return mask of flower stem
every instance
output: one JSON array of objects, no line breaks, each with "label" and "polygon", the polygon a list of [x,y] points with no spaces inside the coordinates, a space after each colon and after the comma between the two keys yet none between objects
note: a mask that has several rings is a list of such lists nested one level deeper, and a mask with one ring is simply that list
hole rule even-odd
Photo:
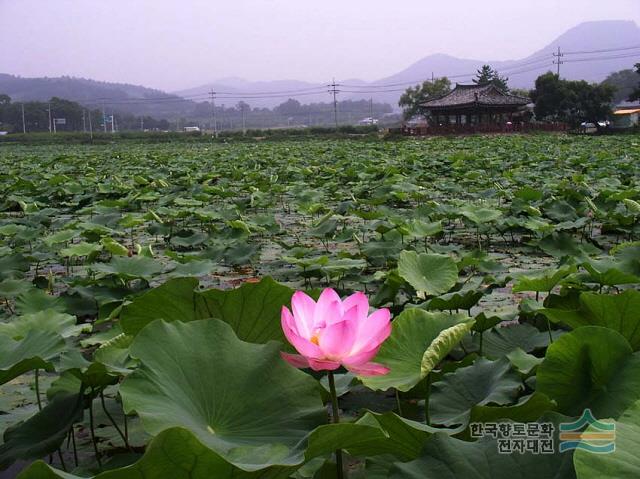
[{"label": "flower stem", "polygon": [[35,370],[35,390],[38,408],[40,412],[42,410],[42,406],[40,394],[39,383],[39,370],[37,367]]},{"label": "flower stem", "polygon": [[[328,379],[330,390],[332,406],[332,413],[333,423],[339,423],[339,412],[338,401],[335,384],[334,376],[332,371],[328,371]],[[337,476],[338,479],[343,479],[344,475],[343,470],[343,463],[342,450],[338,448],[335,453],[336,454]]]},{"label": "flower stem", "polygon": [[431,380],[431,376],[429,373],[426,378],[426,385],[425,406],[425,421],[426,425],[430,425],[429,408],[430,396]]},{"label": "flower stem", "polygon": [[396,388],[395,390],[395,397],[397,406],[398,414],[398,415],[403,416],[400,397],[399,394],[399,392]]}]

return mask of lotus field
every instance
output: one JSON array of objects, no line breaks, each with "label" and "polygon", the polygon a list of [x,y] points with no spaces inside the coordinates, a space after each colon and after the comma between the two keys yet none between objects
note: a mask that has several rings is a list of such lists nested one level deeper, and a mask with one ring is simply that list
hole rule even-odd
[{"label": "lotus field", "polygon": [[270,142],[79,145],[71,146],[0,145],[0,469],[7,477],[131,479],[288,478],[588,479],[640,477],[640,141],[635,137],[513,136],[395,141],[369,140],[292,140]]}]

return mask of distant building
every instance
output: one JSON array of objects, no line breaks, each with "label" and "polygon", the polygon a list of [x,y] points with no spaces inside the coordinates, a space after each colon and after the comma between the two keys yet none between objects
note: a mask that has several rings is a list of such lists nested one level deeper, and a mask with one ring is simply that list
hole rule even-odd
[{"label": "distant building", "polygon": [[429,112],[433,126],[442,125],[502,125],[525,118],[528,111],[526,107],[530,102],[529,98],[522,97],[504,92],[492,85],[473,85],[456,84],[455,88],[449,93],[441,97],[421,103],[421,107]]},{"label": "distant building", "polygon": [[631,128],[640,125],[640,107],[631,108],[627,107],[615,110],[613,114],[613,119],[612,126],[615,128]]},{"label": "distant building", "polygon": [[185,132],[199,132],[201,131],[199,127],[197,126],[187,126],[189,127],[184,127],[183,130]]},{"label": "distant building", "polygon": [[370,117],[368,117],[363,119],[358,122],[359,125],[377,125],[378,123],[378,119]]}]

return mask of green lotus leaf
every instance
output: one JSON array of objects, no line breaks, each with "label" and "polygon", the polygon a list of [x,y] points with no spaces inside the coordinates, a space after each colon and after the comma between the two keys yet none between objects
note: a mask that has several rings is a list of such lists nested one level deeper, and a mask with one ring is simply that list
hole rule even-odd
[{"label": "green lotus leaf", "polygon": [[481,224],[488,223],[494,221],[498,219],[502,216],[502,212],[499,210],[469,205],[460,209],[460,213],[466,218],[476,224]]},{"label": "green lotus leaf", "polygon": [[520,348],[516,348],[507,354],[506,357],[509,360],[516,370],[518,370],[521,374],[528,375],[537,368],[538,365],[542,363],[543,359],[527,353]]},{"label": "green lotus leaf", "polygon": [[448,426],[468,424],[471,410],[475,406],[480,406],[492,404],[499,405],[513,404],[523,386],[522,382],[518,374],[512,370],[510,362],[504,358],[497,361],[491,361],[479,357],[471,366],[460,368],[452,373],[445,374],[441,380],[432,384],[429,402],[429,416],[431,423]]},{"label": "green lotus leaf", "polygon": [[453,438],[441,433],[436,433],[428,440],[419,459],[403,463],[396,462],[388,477],[394,479],[459,479],[463,478],[486,479],[509,479],[513,478],[524,479],[569,479],[575,477],[572,461],[572,455],[568,453],[541,454],[525,453],[500,454],[496,439],[484,437],[474,442],[468,442]]},{"label": "green lotus leaf", "polygon": [[76,319],[74,316],[50,310],[44,310],[37,313],[28,314],[18,317],[7,323],[0,323],[0,334],[11,338],[17,340],[24,338],[31,330],[47,331],[56,333],[65,338],[73,336],[77,336],[82,332],[91,330],[91,324],[76,324]]},{"label": "green lotus leaf", "polygon": [[242,342],[237,338],[229,324],[217,320],[205,320],[186,323],[157,321],[147,326],[135,339],[131,347],[131,356],[140,360],[141,366],[124,380],[119,389],[126,413],[138,413],[147,432],[154,435],[172,427],[183,427],[189,430],[207,447],[241,469],[248,471],[263,469],[273,465],[291,466],[298,465],[303,461],[303,452],[298,443],[313,429],[326,421],[326,413],[320,400],[317,382],[304,373],[290,366],[280,358],[278,343],[259,345]]},{"label": "green lotus leaf", "polygon": [[590,325],[607,327],[620,333],[627,339],[635,351],[640,349],[640,292],[629,289],[620,294],[608,294],[582,293],[576,303],[571,297],[553,297],[553,306],[539,311],[552,321],[566,324],[574,329],[583,326]]},{"label": "green lotus leaf", "polygon": [[92,265],[91,268],[93,271],[103,273],[109,275],[115,275],[124,279],[149,278],[162,272],[163,268],[162,264],[150,258],[142,256],[136,257],[115,257],[108,263],[100,263]]},{"label": "green lotus leaf", "polygon": [[513,292],[522,292],[526,291],[543,292],[550,292],[563,278],[576,271],[576,267],[572,265],[568,265],[557,269],[552,268],[534,272],[533,274],[520,275],[517,280],[513,288]]},{"label": "green lotus leaf", "polygon": [[534,422],[545,413],[556,410],[556,404],[545,395],[535,391],[534,393],[521,399],[517,404],[505,406],[477,405],[472,408],[470,414],[469,423],[489,423],[510,420],[516,422]]},{"label": "green lotus leaf", "polygon": [[20,294],[16,299],[16,311],[21,314],[29,314],[38,313],[44,310],[52,310],[59,313],[65,312],[65,307],[63,302],[59,297],[48,294],[44,291],[39,289],[30,289]]},{"label": "green lotus leaf", "polygon": [[91,243],[81,242],[64,249],[60,250],[60,255],[63,257],[87,257],[99,252],[102,250],[102,245]]},{"label": "green lotus leaf", "polygon": [[427,295],[437,295],[445,293],[451,289],[456,283],[458,276],[458,270],[455,261],[447,255],[427,254],[423,253],[419,254],[413,251],[403,251],[400,255],[398,263],[398,270],[401,277],[403,278],[420,293]]},{"label": "green lotus leaf", "polygon": [[428,375],[438,364],[460,341],[471,329],[474,321],[464,315],[452,315],[445,313],[432,313],[416,308],[406,310],[394,319],[392,332],[389,338],[384,342],[377,355],[375,361],[385,365],[390,368],[390,372],[384,376],[366,377],[360,377],[361,381],[369,388],[374,389],[386,390],[392,387],[402,391],[408,391]]},{"label": "green lotus leaf", "polygon": [[[508,354],[518,348],[526,352],[531,352],[537,349],[542,349],[549,345],[550,341],[548,332],[543,332],[528,323],[515,324],[496,327],[483,333],[483,355],[492,358],[499,358]],[[464,344],[470,349],[479,348],[480,340],[479,334],[467,339]],[[551,334],[554,340],[563,333],[560,331],[555,331]]]},{"label": "green lotus leaf", "polygon": [[286,342],[282,330],[280,319],[282,306],[289,304],[294,290],[278,283],[268,276],[257,283],[244,283],[241,287],[231,290],[224,290],[212,289],[200,292],[196,297],[195,313],[198,318],[217,318],[231,325],[236,334],[241,340],[255,343],[265,343],[271,340]]},{"label": "green lotus leaf", "polygon": [[124,333],[134,336],[148,324],[157,319],[162,319],[166,321],[191,321],[202,318],[195,313],[195,301],[196,289],[199,283],[196,278],[177,278],[172,279],[134,299],[131,303],[124,306],[120,314],[120,324]]},{"label": "green lotus leaf", "polygon": [[[574,453],[574,464],[578,479],[625,478],[640,477],[640,457],[638,453],[638,446],[640,435],[640,401],[637,401],[615,421],[615,451],[605,454],[596,454],[587,450],[579,449]],[[593,424],[586,429],[585,433],[600,433],[603,431]]]},{"label": "green lotus leaf", "polygon": [[41,330],[29,330],[24,338],[20,340],[16,340],[4,335],[0,335],[0,386],[26,372],[35,369],[43,369],[49,371],[54,369],[51,360],[60,354],[66,347],[64,339],[59,335],[51,331]]},{"label": "green lotus leaf", "polygon": [[[202,479],[221,478],[254,479],[262,478],[269,479],[285,479],[296,469],[292,468],[276,467],[266,471],[250,472],[243,471],[235,467],[218,454],[208,448],[189,431],[183,428],[175,427],[162,432],[150,442],[143,457],[133,465],[108,471],[95,475],[92,479],[138,479],[147,477],[157,479]],[[64,472],[54,468],[43,461],[37,461],[22,472],[17,478],[22,479],[85,479],[85,476],[80,476]]]},{"label": "green lotus leaf", "polygon": [[6,279],[0,283],[0,298],[14,298],[30,290],[33,286],[29,282],[21,280],[15,279]]},{"label": "green lotus leaf", "polygon": [[82,420],[84,405],[83,394],[62,394],[57,396],[39,412],[24,422],[7,429],[4,434],[4,442],[0,447],[0,470],[4,469],[19,459],[27,460],[39,458],[55,451],[59,448],[74,423]]},{"label": "green lotus leaf", "polygon": [[627,340],[614,330],[598,326],[584,326],[564,335],[548,347],[544,360],[537,369],[537,390],[557,402],[559,411],[574,416],[580,416],[585,408],[590,407],[596,417],[618,417],[636,401],[640,399],[640,353],[634,353]]}]

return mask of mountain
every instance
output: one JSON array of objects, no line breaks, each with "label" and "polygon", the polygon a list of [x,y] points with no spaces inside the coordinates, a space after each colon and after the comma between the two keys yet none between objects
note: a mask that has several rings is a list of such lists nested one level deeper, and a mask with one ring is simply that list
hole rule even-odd
[{"label": "mountain", "polygon": [[[553,56],[560,46],[562,52],[568,52],[562,57],[561,76],[567,79],[582,79],[592,82],[600,82],[613,72],[631,68],[640,58],[639,48],[633,50],[603,51],[635,46],[640,48],[640,28],[632,21],[599,21],[583,23],[569,30],[543,48],[520,60],[499,61],[488,59],[463,59],[440,53],[425,57],[396,74],[369,83],[361,80],[340,80],[340,99],[372,99],[377,102],[385,102],[397,107],[397,102],[404,88],[435,76],[448,76],[452,82],[469,83],[482,65],[489,64],[509,79],[510,87],[531,89],[537,77],[548,70],[555,71],[557,67],[553,62],[558,59]],[[244,100],[254,106],[274,106],[288,98],[286,94],[276,97],[276,92],[288,91],[303,103],[326,101],[331,98],[321,89],[327,85],[302,82],[291,80],[275,82],[255,82],[234,78],[226,78],[192,89],[174,92],[178,95],[201,94],[212,89],[222,92],[249,94],[270,93],[275,97]],[[312,95],[311,91],[321,92]]]},{"label": "mountain", "polygon": [[[294,80],[260,81],[249,81],[234,77],[220,79],[214,82],[175,92],[173,94],[186,98],[204,98],[212,89],[217,93],[216,104],[224,105],[228,107],[235,105],[241,100],[250,104],[252,108],[271,108],[286,101],[289,97],[294,97],[302,103],[325,102],[330,100],[326,91],[326,85]],[[248,98],[238,98],[242,96]]]},{"label": "mountain", "polygon": [[[522,59],[505,61],[493,61],[489,59],[463,59],[444,54],[429,55],[396,74],[371,82],[358,79],[337,80],[340,100],[372,99],[376,102],[390,103],[395,109],[403,90],[433,76],[448,76],[453,82],[468,83],[482,65],[489,64],[509,79],[512,88],[531,88],[539,74],[556,69],[554,53],[560,48],[563,53],[560,76],[567,79],[582,79],[593,82],[603,81],[610,73],[631,68],[640,58],[640,28],[632,21],[599,21],[583,23],[569,30],[541,49]],[[96,108],[103,106],[100,99],[107,98],[106,106],[121,112],[150,115],[159,118],[208,117],[210,110],[206,102],[212,89],[217,92],[216,104],[230,107],[242,100],[254,108],[271,108],[293,97],[302,103],[326,103],[332,101],[327,84],[290,80],[266,81],[250,81],[234,77],[222,78],[197,87],[170,93],[129,84],[104,82],[72,77],[48,78],[24,78],[0,73],[0,93],[6,93],[16,101],[31,100],[46,100],[53,96],[63,97]]]},{"label": "mountain", "polygon": [[105,103],[107,109],[115,109],[120,112],[149,115],[160,118],[191,114],[195,105],[192,101],[188,101],[178,96],[161,91],[131,84],[104,82],[81,78],[68,77],[44,78],[27,78],[0,73],[0,92],[9,95],[13,101],[45,101],[53,97],[58,97],[78,102],[91,108],[102,108],[103,104],[102,99],[108,99]]},{"label": "mountain", "polygon": [[[571,29],[543,48],[520,60],[502,61],[467,59],[462,59],[443,54],[430,55],[391,76],[369,83],[370,87],[389,85],[388,90],[401,89],[412,83],[435,76],[448,76],[453,83],[469,83],[475,75],[475,71],[485,64],[489,64],[505,76],[509,77],[509,85],[514,88],[532,88],[537,77],[549,70],[556,71],[557,66],[552,62],[558,59],[552,55],[560,48],[562,52],[568,52],[562,57],[561,74],[562,78],[574,80],[586,80],[590,82],[600,82],[613,72],[631,68],[640,58],[640,28],[632,21],[599,21],[583,23]],[[379,94],[372,93],[354,94],[355,98],[368,98],[372,96],[375,101],[382,101],[397,105],[397,101],[402,92],[391,91]],[[604,51],[634,46],[638,48],[634,50]]]}]

